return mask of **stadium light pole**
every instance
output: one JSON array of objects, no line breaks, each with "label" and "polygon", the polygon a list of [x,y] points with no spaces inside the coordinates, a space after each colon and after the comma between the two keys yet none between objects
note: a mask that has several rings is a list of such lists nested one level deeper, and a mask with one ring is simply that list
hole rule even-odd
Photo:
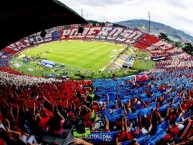
[{"label": "stadium light pole", "polygon": [[150,12],[148,11],[149,24],[148,29],[149,34],[150,33],[150,29],[151,21],[150,16]]},{"label": "stadium light pole", "polygon": [[83,9],[81,9],[81,16],[83,19]]}]

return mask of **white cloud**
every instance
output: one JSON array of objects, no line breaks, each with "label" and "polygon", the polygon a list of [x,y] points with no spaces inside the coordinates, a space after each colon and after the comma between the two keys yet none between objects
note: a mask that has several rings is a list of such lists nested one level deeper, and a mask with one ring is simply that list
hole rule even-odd
[{"label": "white cloud", "polygon": [[192,29],[193,21],[192,17],[193,11],[193,1],[191,0],[181,1],[183,0],[142,0],[144,1],[138,0],[59,0],[74,10],[79,14],[81,13],[81,9],[83,9],[85,19],[90,19],[100,21],[106,21],[115,22],[133,19],[148,19],[148,11],[150,11],[151,16],[151,20],[154,21],[162,23],[173,27],[177,29],[182,30],[189,34],[193,35],[193,27]]}]

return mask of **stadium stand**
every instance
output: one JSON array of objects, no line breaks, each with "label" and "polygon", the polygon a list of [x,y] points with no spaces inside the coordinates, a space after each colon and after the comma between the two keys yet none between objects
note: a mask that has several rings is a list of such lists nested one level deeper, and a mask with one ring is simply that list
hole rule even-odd
[{"label": "stadium stand", "polygon": [[[66,142],[64,138],[72,132],[74,136],[84,138],[89,141],[101,144],[105,141],[106,143],[119,142],[125,145],[133,144],[133,142],[141,144],[158,144],[188,142],[192,141],[191,135],[192,131],[191,125],[192,121],[192,78],[193,70],[192,57],[181,50],[162,40],[150,34],[144,34],[140,31],[113,27],[85,27],[81,36],[77,34],[77,28],[73,27],[58,31],[48,31],[45,37],[45,41],[38,37],[25,38],[8,46],[1,51],[2,56],[1,59],[10,57],[26,48],[30,47],[31,42],[36,45],[52,41],[67,39],[83,39],[111,41],[112,42],[131,43],[140,49],[144,49],[152,54],[153,59],[157,59],[156,68],[145,73],[122,78],[106,79],[98,79],[94,81],[86,80],[81,81],[49,79],[27,76],[11,69],[7,65],[0,67],[1,103],[1,120],[3,128],[11,126],[12,130],[17,131],[23,138],[26,134],[35,134],[35,137],[38,142],[52,142],[48,139],[50,135],[61,144]],[[121,68],[124,63],[129,62],[127,56],[121,55],[119,59],[115,63],[115,67]],[[84,142],[82,139],[72,138],[68,142]],[[14,141],[4,137],[2,141],[10,142]],[[54,39],[56,34],[60,33],[60,38]],[[61,126],[52,126],[58,122]],[[82,121],[82,129],[80,132],[80,125]],[[71,128],[72,124],[75,126],[73,130]],[[59,141],[58,137],[64,139]]]},{"label": "stadium stand", "polygon": [[[150,34],[147,34],[136,29],[117,27],[87,26],[83,27],[83,33],[78,34],[78,27],[68,27],[61,30],[50,29],[46,30],[46,34],[44,38],[39,36],[40,32],[48,27],[44,25],[37,28],[30,27],[30,31],[23,32],[27,29],[23,25],[23,21],[14,27],[10,27],[7,15],[0,25],[2,29],[6,24],[9,29],[2,30],[0,48],[5,47],[0,53],[0,144],[16,145],[21,144],[57,144],[63,144],[70,143],[87,145],[98,144],[120,144],[124,145],[143,144],[156,144],[160,145],[167,144],[192,144],[193,140],[193,131],[192,127],[193,113],[193,89],[192,85],[193,79],[193,57],[184,52],[179,48]],[[93,40],[108,41],[114,43],[128,44],[152,53],[152,58],[157,60],[156,67],[152,70],[143,73],[121,78],[86,80],[68,80],[48,79],[40,77],[29,76],[11,69],[9,66],[9,60],[13,56],[27,48],[44,43],[60,40]],[[42,0],[40,1],[34,0],[35,5],[26,5],[28,9],[41,8],[43,13],[38,12],[39,19],[45,16],[44,5],[51,6],[55,15],[59,14],[62,21],[62,14],[56,10],[62,8],[61,4],[58,6],[55,1]],[[74,23],[84,23],[85,21],[65,6],[65,24]],[[125,64],[132,65],[134,59],[122,54],[119,59],[115,62],[114,66],[120,69]],[[57,18],[53,18],[49,27],[58,25],[64,23],[56,21]],[[20,2],[26,4],[24,0],[14,3],[19,8],[14,11],[21,11]],[[5,1],[4,5],[0,5],[2,11],[5,12],[3,8],[9,5],[9,1]],[[44,62],[54,66],[54,62],[44,61]],[[29,37],[24,37],[38,31],[41,31]],[[15,36],[9,40],[3,36]],[[16,30],[22,32],[21,34],[15,35]],[[30,18],[29,25],[35,20]],[[36,22],[42,24],[45,19],[40,22]],[[6,16],[1,13],[0,17]],[[13,14],[13,19],[17,16]],[[83,138],[74,138],[74,136]]]},{"label": "stadium stand", "polygon": [[155,43],[160,41],[160,39],[154,36],[149,34],[146,34],[138,41],[137,42],[134,46],[138,48],[144,49],[154,44],[155,44]]}]

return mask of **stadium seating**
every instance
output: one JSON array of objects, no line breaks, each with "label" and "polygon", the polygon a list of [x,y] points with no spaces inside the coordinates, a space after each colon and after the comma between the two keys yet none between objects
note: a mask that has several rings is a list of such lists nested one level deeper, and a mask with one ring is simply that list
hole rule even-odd
[{"label": "stadium seating", "polygon": [[[8,103],[9,108],[25,110],[33,111],[35,105],[38,111],[36,113],[47,119],[60,115],[65,115],[66,119],[69,124],[73,122],[74,116],[79,116],[89,125],[91,118],[84,120],[84,115],[78,115],[79,110],[83,107],[88,106],[95,112],[96,118],[94,116],[92,119],[100,118],[103,123],[111,122],[109,130],[105,130],[103,125],[103,131],[98,130],[97,133],[88,131],[93,142],[101,142],[105,141],[114,142],[116,137],[123,131],[119,121],[124,120],[133,126],[131,133],[136,139],[139,144],[154,144],[159,142],[166,143],[173,141],[172,139],[166,140],[167,135],[173,135],[170,130],[169,124],[181,123],[185,126],[177,133],[175,137],[180,137],[184,141],[187,135],[191,134],[191,121],[187,123],[184,119],[192,120],[192,96],[193,90],[192,86],[193,78],[193,57],[187,54],[178,48],[150,34],[146,34],[138,30],[129,29],[117,27],[85,27],[82,34],[78,36],[78,28],[72,27],[59,31],[52,31],[48,32],[44,39],[37,37],[25,38],[8,46],[1,51],[0,64],[0,87],[1,107],[5,112],[3,117],[8,118],[10,110],[6,108]],[[63,80],[47,79],[39,77],[27,76],[8,67],[10,58],[15,54],[32,45],[37,45],[46,42],[59,40],[75,39],[90,40],[102,40],[116,43],[131,44],[138,48],[149,52],[156,58],[165,57],[165,59],[160,59],[156,64],[154,69],[144,73],[121,78],[111,79],[81,80]],[[141,119],[146,121],[146,124],[150,124],[147,120],[153,120],[153,126],[150,132],[142,135],[142,130],[137,134],[138,129],[142,124],[140,121]],[[119,59],[113,64],[116,68],[120,69],[129,58],[125,55],[121,55]],[[54,109],[50,109],[45,103],[46,112],[42,112],[41,107],[46,101],[50,103]],[[125,145],[129,144],[133,141],[125,138],[120,141]],[[28,115],[22,117],[29,121]],[[106,140],[102,140],[104,136],[107,136]],[[86,113],[90,113],[88,107]],[[40,132],[45,131],[42,127]],[[61,114],[57,114],[60,109]],[[2,112],[0,112],[0,117],[2,117]],[[154,118],[147,119],[152,116]],[[182,136],[179,132],[183,132]],[[177,113],[170,113],[174,111]],[[40,133],[38,131],[34,133]]]}]

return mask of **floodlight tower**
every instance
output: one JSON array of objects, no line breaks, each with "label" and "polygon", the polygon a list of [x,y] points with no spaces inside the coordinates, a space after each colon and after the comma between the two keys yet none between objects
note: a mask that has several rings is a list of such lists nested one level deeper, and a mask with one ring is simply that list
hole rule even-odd
[{"label": "floodlight tower", "polygon": [[83,9],[81,9],[81,16],[83,19]]},{"label": "floodlight tower", "polygon": [[148,29],[149,34],[150,32],[150,31],[151,25],[150,27],[151,23],[150,16],[150,12],[148,11],[149,24]]}]

